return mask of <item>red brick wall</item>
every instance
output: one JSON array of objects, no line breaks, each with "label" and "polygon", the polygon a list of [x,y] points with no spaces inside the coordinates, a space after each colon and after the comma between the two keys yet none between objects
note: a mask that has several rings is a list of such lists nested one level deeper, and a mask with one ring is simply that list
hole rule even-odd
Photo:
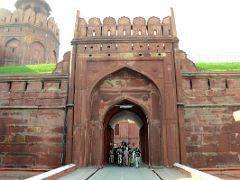
[{"label": "red brick wall", "polygon": [[213,73],[199,73],[191,74],[183,74],[183,83],[185,110],[185,125],[186,137],[187,159],[189,165],[196,167],[220,167],[239,166],[240,160],[240,122],[235,122],[233,116],[233,112],[240,109],[240,73],[219,73],[221,74]]},{"label": "red brick wall", "polygon": [[[130,123],[127,121],[121,121],[117,124],[119,124],[119,133],[117,136],[114,130],[114,142],[115,144],[119,144],[123,141],[127,139],[131,147],[134,143],[135,147],[139,147],[139,130],[138,126],[134,123]],[[116,126],[115,127],[116,129]]]},{"label": "red brick wall", "polygon": [[32,76],[14,77],[3,77],[2,75],[0,82],[0,167],[17,167],[40,168],[51,168],[60,166],[61,164],[63,152],[63,136],[64,128],[65,104],[67,91],[67,81],[66,77],[60,76],[40,76],[36,77]]}]

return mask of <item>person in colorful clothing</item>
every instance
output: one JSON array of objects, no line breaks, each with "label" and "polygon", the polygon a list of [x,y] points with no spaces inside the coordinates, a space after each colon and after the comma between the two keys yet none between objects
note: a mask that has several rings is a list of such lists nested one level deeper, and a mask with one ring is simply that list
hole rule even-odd
[{"label": "person in colorful clothing", "polygon": [[139,149],[138,147],[135,153],[136,158],[135,156],[135,162],[136,168],[139,168],[140,164],[140,158],[141,154]]},{"label": "person in colorful clothing", "polygon": [[114,150],[115,149],[111,148],[109,154],[109,163],[112,164],[114,163]]},{"label": "person in colorful clothing", "polygon": [[124,165],[127,166],[128,166],[128,155],[129,157],[128,151],[128,147],[125,147],[124,154]]},{"label": "person in colorful clothing", "polygon": [[121,145],[117,150],[118,164],[118,166],[122,166],[123,158],[123,153]]},{"label": "person in colorful clothing", "polygon": [[132,148],[129,148],[128,158],[128,162],[130,167],[132,166]]}]

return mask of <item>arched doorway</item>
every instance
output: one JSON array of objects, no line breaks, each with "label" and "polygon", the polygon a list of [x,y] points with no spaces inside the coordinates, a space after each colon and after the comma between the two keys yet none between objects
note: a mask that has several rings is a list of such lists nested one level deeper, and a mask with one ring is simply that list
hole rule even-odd
[{"label": "arched doorway", "polygon": [[21,51],[20,46],[21,48],[20,41],[14,38],[10,40],[6,43],[5,47],[5,51],[4,53],[5,59],[8,63],[8,65],[18,65],[22,62],[20,62],[21,58]]},{"label": "arched doorway", "polygon": [[[146,114],[140,106],[127,100],[123,100],[123,101],[114,105],[107,113],[105,117],[103,126],[104,130],[103,143],[104,141],[103,152],[103,164],[107,164],[109,159],[109,155],[110,145],[114,143],[114,126],[119,122],[127,119],[133,121],[137,126],[139,130],[138,132],[139,134],[139,146],[141,153],[142,157],[142,161],[147,164],[149,164],[149,157],[148,136],[148,122]],[[130,144],[130,148],[134,145]]]},{"label": "arched doorway", "polygon": [[[84,144],[89,143],[89,148],[86,147],[84,155],[80,156],[82,159],[86,158],[90,165],[96,165],[100,166],[106,164],[108,160],[109,145],[112,140],[112,129],[109,122],[116,116],[124,110],[126,110],[140,117],[143,125],[140,129],[139,135],[140,137],[140,145],[142,153],[143,161],[147,164],[154,166],[163,164],[164,150],[164,132],[162,129],[163,122],[161,110],[161,98],[159,89],[156,86],[149,78],[138,72],[127,68],[123,68],[104,77],[95,87],[90,97],[90,108],[89,114],[90,118],[87,124],[88,128],[86,134],[90,134],[87,136],[82,134],[86,139]],[[122,109],[121,106],[132,106],[132,108]]]},{"label": "arched doorway", "polygon": [[35,42],[31,44],[30,47],[29,53],[30,57],[30,63],[33,64],[40,64],[44,62],[45,58],[45,49],[42,43],[38,42]]}]

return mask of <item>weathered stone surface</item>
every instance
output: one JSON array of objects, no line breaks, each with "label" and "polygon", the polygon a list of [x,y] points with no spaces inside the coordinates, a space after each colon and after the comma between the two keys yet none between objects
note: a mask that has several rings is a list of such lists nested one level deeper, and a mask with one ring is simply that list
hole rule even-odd
[{"label": "weathered stone surface", "polygon": [[105,18],[102,24],[98,18],[89,19],[88,24],[81,18],[77,16],[74,44],[78,44],[73,54],[70,81],[69,102],[74,102],[74,116],[68,118],[68,122],[74,122],[70,128],[69,133],[73,132],[73,143],[67,146],[67,154],[73,154],[72,159],[66,159],[67,162],[74,162],[80,166],[95,165],[102,165],[106,163],[108,159],[108,150],[111,139],[112,130],[109,124],[111,117],[122,111],[119,107],[120,103],[133,104],[134,108],[129,110],[141,117],[144,125],[140,130],[141,148],[144,162],[151,165],[172,165],[174,162],[186,159],[183,152],[180,156],[179,131],[177,125],[180,118],[178,118],[176,80],[174,54],[174,48],[177,43],[177,39],[173,36],[171,26],[171,18],[167,17],[161,22],[159,18],[153,17],[149,18],[147,25],[145,18],[139,17],[134,18],[132,22],[126,17],[121,18],[117,21],[112,18]]},{"label": "weathered stone surface", "polygon": [[188,82],[190,82],[189,78],[185,76],[183,80],[184,94],[184,101],[186,106],[184,119],[186,120],[184,125],[186,134],[187,159],[189,164],[195,167],[221,167],[238,166],[240,162],[239,156],[240,152],[239,131],[240,133],[240,123],[234,121],[233,112],[240,108],[240,91],[238,91],[238,81],[240,77],[240,74],[234,73],[230,77],[228,73],[215,74],[213,73],[206,77],[203,73],[195,74],[191,79],[192,82],[196,82],[197,77],[199,82],[204,82],[204,86],[199,85],[194,87],[194,83],[191,89]]},{"label": "weathered stone surface", "polygon": [[48,4],[44,1],[36,1],[32,2],[26,1],[19,1],[22,5],[16,6],[16,10],[12,12],[1,9],[0,16],[0,25],[1,23],[0,32],[0,65],[16,65],[37,64],[41,64],[56,63],[58,58],[59,48],[59,30],[53,18],[49,16],[50,14],[50,8]]},{"label": "weathered stone surface", "polygon": [[[240,109],[240,73],[236,72],[210,73],[197,72],[195,65],[187,58],[186,53],[178,49],[178,40],[174,35],[175,30],[172,17],[166,17],[161,23],[159,18],[152,17],[147,21],[140,17],[134,19],[132,24],[128,18],[124,17],[117,21],[112,18],[106,18],[102,24],[99,18],[91,18],[87,24],[84,19],[77,17],[72,59],[55,72],[67,74],[66,67],[70,64],[71,68],[70,77],[58,75],[30,76],[11,77],[1,76],[0,81],[0,167],[9,167],[50,168],[59,166],[63,163],[75,163],[79,166],[95,165],[100,166],[104,165],[108,159],[108,148],[113,136],[113,131],[109,124],[112,117],[122,111],[120,105],[133,105],[129,111],[139,116],[143,125],[139,131],[143,161],[150,165],[171,165],[176,162],[185,163],[195,167],[223,167],[240,165],[240,123],[235,121],[232,116],[233,112]],[[52,18],[47,27],[51,29],[54,24]],[[29,11],[25,14],[29,16],[33,13]],[[24,16],[23,21],[28,21]],[[39,18],[36,23],[41,23]],[[66,135],[66,142],[63,141]],[[11,22],[9,18],[5,20]],[[29,21],[33,22],[30,17]]]},{"label": "weathered stone surface", "polygon": [[[51,168],[60,166],[62,161],[61,157],[63,153],[63,140],[64,124],[65,112],[64,108],[67,94],[66,86],[64,86],[59,89],[59,81],[51,80],[51,83],[46,83],[46,90],[42,89],[42,80],[40,79],[36,81],[28,81],[26,75],[26,80],[19,82],[15,80],[11,87],[11,91],[0,91],[0,154],[1,158],[0,165],[2,167],[17,167],[40,168]],[[67,82],[64,78],[60,81]],[[48,106],[45,108],[40,109],[43,106]],[[4,96],[6,92],[9,96]],[[6,86],[4,87],[8,89],[10,87]],[[8,82],[12,82],[10,78]]]}]

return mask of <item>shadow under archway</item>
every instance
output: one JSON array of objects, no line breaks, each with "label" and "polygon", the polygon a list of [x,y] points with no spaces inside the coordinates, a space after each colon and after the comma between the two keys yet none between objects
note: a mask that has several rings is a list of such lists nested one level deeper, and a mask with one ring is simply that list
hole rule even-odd
[{"label": "shadow under archway", "polygon": [[114,124],[115,124],[123,119],[130,119],[136,123],[139,128],[139,146],[140,148],[142,161],[146,164],[149,164],[149,156],[148,135],[148,123],[146,114],[140,106],[127,100],[126,100],[114,105],[106,114],[104,120],[103,129],[104,127],[104,141],[103,139],[104,144],[103,149],[103,163],[104,165],[108,164],[109,157],[110,145],[114,140],[114,132],[113,128]]}]

